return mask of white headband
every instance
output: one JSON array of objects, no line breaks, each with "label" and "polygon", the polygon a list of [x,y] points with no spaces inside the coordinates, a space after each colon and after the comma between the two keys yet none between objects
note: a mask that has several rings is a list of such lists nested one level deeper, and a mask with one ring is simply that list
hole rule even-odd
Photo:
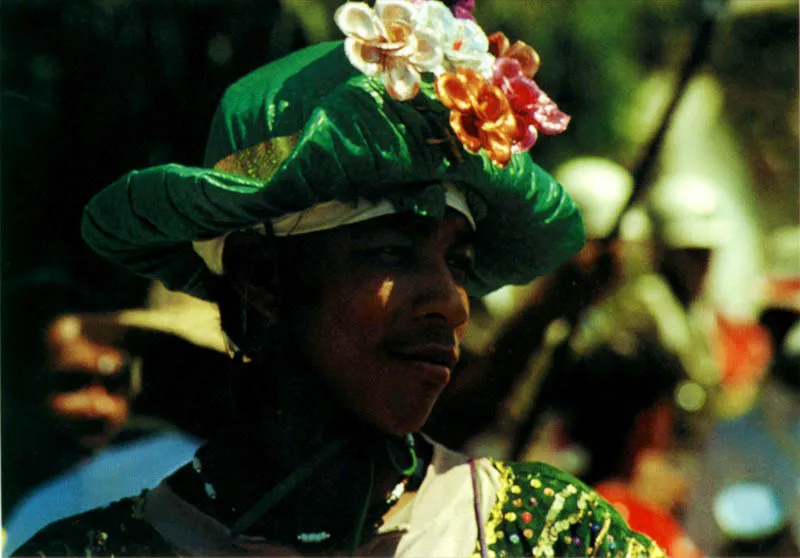
[{"label": "white headband", "polygon": [[[274,236],[283,237],[322,231],[360,222],[379,217],[396,213],[397,211],[392,203],[387,200],[372,202],[362,198],[355,204],[334,200],[317,204],[302,211],[286,214],[270,221]],[[210,240],[193,241],[193,249],[203,260],[210,271],[216,275],[223,275],[222,255],[227,234]],[[476,225],[463,193],[452,184],[444,183],[446,205],[463,214],[475,230]],[[266,228],[262,223],[251,229],[266,235]]]}]

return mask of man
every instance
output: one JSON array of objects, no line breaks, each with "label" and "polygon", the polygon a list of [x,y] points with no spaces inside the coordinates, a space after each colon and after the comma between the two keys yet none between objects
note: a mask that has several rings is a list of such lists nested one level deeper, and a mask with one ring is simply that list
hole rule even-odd
[{"label": "man", "polygon": [[432,555],[605,555],[617,550],[632,555],[661,555],[660,549],[645,537],[631,532],[613,509],[579,481],[553,468],[468,460],[418,433],[456,364],[469,311],[469,299],[510,283],[525,283],[577,252],[583,235],[576,207],[557,183],[525,154],[539,133],[563,132],[568,119],[532,81],[538,56],[527,46],[494,34],[492,44],[474,21],[456,17],[444,3],[382,0],[373,7],[351,1],[338,9],[335,19],[348,40],[306,48],[250,74],[229,88],[213,121],[206,157],[209,169],[170,165],[129,173],[97,195],[86,209],[83,233],[90,245],[109,259],[176,289],[218,302],[233,361],[230,373],[233,408],[225,430],[198,451],[193,460],[146,494],[51,525],[21,549],[21,553],[109,555]]}]

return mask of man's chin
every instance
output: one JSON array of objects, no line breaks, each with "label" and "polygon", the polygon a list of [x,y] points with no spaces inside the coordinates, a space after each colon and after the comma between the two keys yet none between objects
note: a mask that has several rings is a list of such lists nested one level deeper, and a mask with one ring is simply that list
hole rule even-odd
[{"label": "man's chin", "polygon": [[433,404],[424,409],[420,409],[415,413],[408,413],[409,409],[404,409],[404,413],[398,413],[389,419],[380,420],[373,423],[378,429],[385,433],[397,436],[403,436],[420,431],[426,424],[431,413]]}]

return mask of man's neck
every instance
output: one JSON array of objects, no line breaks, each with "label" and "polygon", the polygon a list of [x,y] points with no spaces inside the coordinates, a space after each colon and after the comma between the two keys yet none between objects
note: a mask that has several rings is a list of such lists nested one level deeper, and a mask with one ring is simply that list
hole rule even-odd
[{"label": "man's neck", "polygon": [[[402,440],[383,433],[357,420],[335,403],[335,398],[305,370],[249,371],[241,388],[245,390],[245,400],[236,416],[222,434],[198,451],[201,472],[188,465],[169,482],[175,491],[205,512],[231,527],[272,494],[288,491],[243,530],[246,534],[273,537],[278,533],[309,530],[337,531],[347,537],[354,531],[365,506],[384,514],[386,495],[404,478],[388,456],[387,443],[402,451]],[[258,395],[268,386],[258,384],[270,377],[271,400],[258,409]],[[290,486],[301,470],[308,474],[295,485]],[[257,511],[250,513],[251,517],[260,515]],[[370,533],[371,524],[364,528]]]}]

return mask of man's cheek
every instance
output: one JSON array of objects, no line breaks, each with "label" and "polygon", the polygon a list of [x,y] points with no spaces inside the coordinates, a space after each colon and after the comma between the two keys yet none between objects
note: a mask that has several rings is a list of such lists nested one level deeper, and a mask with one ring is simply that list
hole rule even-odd
[{"label": "man's cheek", "polygon": [[471,302],[465,291],[461,293],[461,294],[465,308],[466,308],[467,318],[464,323],[456,327],[455,332],[456,340],[460,342],[463,338],[469,324],[471,315]]}]

